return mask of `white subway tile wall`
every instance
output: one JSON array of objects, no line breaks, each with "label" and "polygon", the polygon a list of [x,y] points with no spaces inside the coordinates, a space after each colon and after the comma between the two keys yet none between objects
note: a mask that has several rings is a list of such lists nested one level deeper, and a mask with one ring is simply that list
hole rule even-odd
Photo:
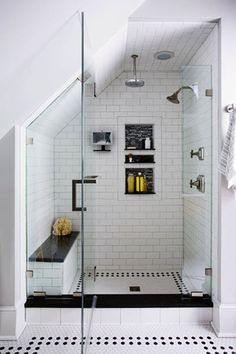
[{"label": "white subway tile wall", "polygon": [[[86,240],[85,257],[90,267],[96,265],[98,269],[153,269],[178,269],[182,266],[183,252],[183,237],[182,168],[181,106],[170,104],[165,98],[180,87],[180,72],[172,72],[150,73],[144,72],[140,74],[145,81],[145,86],[141,88],[127,88],[123,82],[133,74],[125,71],[115,80],[96,98],[91,95],[86,99],[85,156],[85,165],[86,175],[99,175],[97,185],[85,185],[86,193],[85,202],[87,209],[85,216],[85,228]],[[154,168],[155,189],[156,195],[125,195],[125,135],[124,126],[129,123],[154,124],[155,165],[140,165]],[[79,179],[80,173],[80,122],[78,116],[59,133],[55,139],[55,217],[65,215],[72,218],[75,231],[80,227],[79,213],[71,211],[71,179]],[[92,145],[91,138],[92,132],[97,130],[112,131],[114,136],[114,143],[110,152],[94,152],[98,147]],[[151,153],[144,150],[144,154]]]},{"label": "white subway tile wall", "polygon": [[27,128],[27,137],[33,138],[33,144],[27,145],[27,167],[26,165],[27,173],[27,243],[28,257],[47,239],[50,234],[52,225],[54,218],[54,142],[53,138]]},{"label": "white subway tile wall", "polygon": [[47,295],[62,295],[63,277],[63,263],[47,262],[29,262],[29,269],[33,271],[33,277],[28,279],[27,285],[28,295],[32,295],[34,291],[40,292],[42,291],[47,293]]}]

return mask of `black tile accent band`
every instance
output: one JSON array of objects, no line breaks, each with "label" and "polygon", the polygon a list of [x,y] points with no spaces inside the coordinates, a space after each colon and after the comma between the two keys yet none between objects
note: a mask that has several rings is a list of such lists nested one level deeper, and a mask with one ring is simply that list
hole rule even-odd
[{"label": "black tile accent band", "polygon": [[[178,294],[157,294],[159,295],[152,294],[148,295],[144,294],[120,295],[107,295],[99,294],[97,297],[97,308],[153,308],[157,307],[168,308],[177,308],[182,307],[186,308],[197,307],[213,307],[213,304],[209,295],[205,295],[200,298],[195,298],[188,295]],[[25,307],[42,307],[65,308],[81,308],[81,298],[75,298],[71,295],[63,295],[61,296],[48,296],[40,298],[31,296],[29,296],[25,304]],[[92,304],[93,296],[95,295],[85,295],[84,299],[85,307],[90,308]]]}]

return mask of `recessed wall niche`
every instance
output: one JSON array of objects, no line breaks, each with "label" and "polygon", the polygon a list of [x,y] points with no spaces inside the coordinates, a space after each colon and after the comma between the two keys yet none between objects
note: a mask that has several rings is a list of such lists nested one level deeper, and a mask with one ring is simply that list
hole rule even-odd
[{"label": "recessed wall niche", "polygon": [[149,137],[151,142],[150,149],[147,150],[154,150],[153,137],[153,125],[151,124],[126,124],[125,127],[125,149],[128,150],[146,150],[145,147],[145,139]]},{"label": "recessed wall niche", "polygon": [[[126,185],[125,194],[155,194],[154,189],[154,183],[153,168],[127,168],[125,169]],[[140,190],[137,186],[137,182],[136,177],[138,176],[140,175],[145,178],[146,182],[146,190]],[[133,179],[133,185],[132,190],[129,189],[128,182],[129,184],[128,179],[131,175]]]}]

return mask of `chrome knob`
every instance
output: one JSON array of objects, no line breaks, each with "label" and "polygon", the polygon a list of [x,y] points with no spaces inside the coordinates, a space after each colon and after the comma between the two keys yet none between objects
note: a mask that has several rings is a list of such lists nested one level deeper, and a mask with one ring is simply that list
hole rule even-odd
[{"label": "chrome knob", "polygon": [[199,189],[200,183],[200,181],[199,180],[193,181],[191,178],[190,183],[190,188],[193,188],[194,185],[197,189]]},{"label": "chrome knob", "polygon": [[190,153],[191,158],[194,158],[192,157],[197,156],[199,160],[204,160],[204,147],[200,147],[197,151],[195,151],[192,149]]},{"label": "chrome knob", "polygon": [[196,187],[197,189],[198,190],[203,193],[205,192],[205,177],[204,175],[200,175],[198,176],[196,181],[190,180],[190,188]]}]

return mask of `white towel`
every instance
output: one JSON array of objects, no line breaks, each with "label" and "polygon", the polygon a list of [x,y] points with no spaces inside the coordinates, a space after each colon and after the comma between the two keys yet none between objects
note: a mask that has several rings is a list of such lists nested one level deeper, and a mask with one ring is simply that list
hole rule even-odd
[{"label": "white towel", "polygon": [[236,146],[235,135],[236,131],[235,127],[236,119],[236,110],[235,110],[230,114],[230,118],[228,130],[225,139],[219,161],[219,172],[225,176],[227,180],[228,184],[228,188],[229,188],[233,187],[235,190],[236,186]]}]

